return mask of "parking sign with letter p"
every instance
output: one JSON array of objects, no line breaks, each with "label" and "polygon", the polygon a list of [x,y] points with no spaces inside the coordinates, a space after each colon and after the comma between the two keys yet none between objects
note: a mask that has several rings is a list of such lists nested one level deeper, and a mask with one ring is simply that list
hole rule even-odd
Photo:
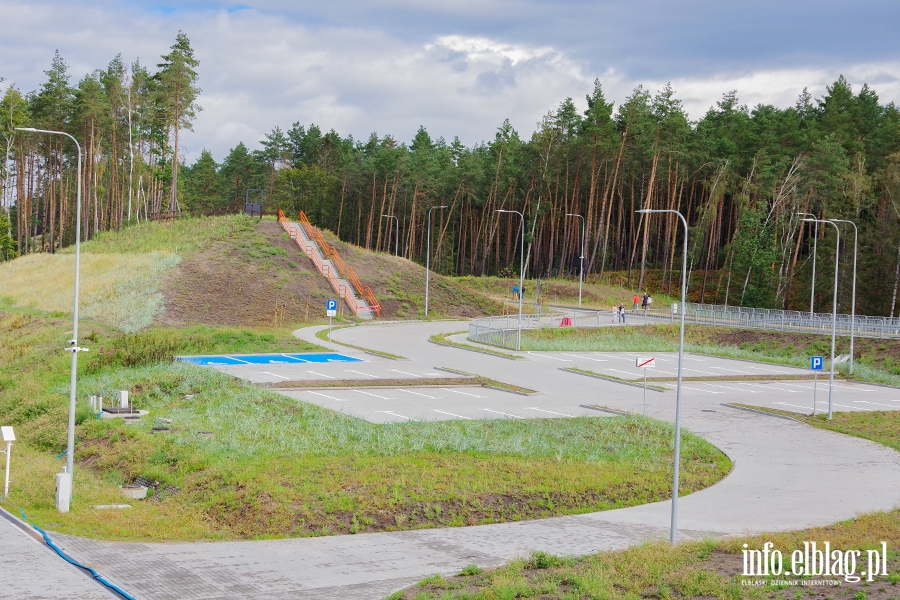
[{"label": "parking sign with letter p", "polygon": [[810,369],[816,371],[823,370],[824,360],[823,356],[812,356],[810,360]]},{"label": "parking sign with letter p", "polygon": [[330,299],[326,301],[326,316],[336,316],[337,306],[337,301]]}]

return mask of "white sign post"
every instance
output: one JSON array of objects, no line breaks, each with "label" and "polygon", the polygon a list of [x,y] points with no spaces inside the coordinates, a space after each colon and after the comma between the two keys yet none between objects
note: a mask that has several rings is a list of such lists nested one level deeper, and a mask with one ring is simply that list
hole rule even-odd
[{"label": "white sign post", "polygon": [[329,319],[329,332],[328,336],[329,342],[329,349],[333,349],[333,346],[331,338],[332,326],[332,318],[336,315],[337,309],[337,300],[332,300],[330,299],[326,301],[326,312]]},{"label": "white sign post", "polygon": [[636,367],[643,369],[644,382],[643,395],[643,415],[646,416],[646,397],[647,375],[647,368],[655,368],[655,357],[638,357],[636,360]]},{"label": "white sign post", "polygon": [[812,416],[816,416],[816,403],[817,381],[817,376],[819,371],[823,370],[824,360],[823,356],[812,356],[810,360],[810,369],[814,371],[814,385],[813,408]]},{"label": "white sign post", "polygon": [[4,492],[3,496],[5,500],[8,496],[11,448],[12,444],[16,439],[12,426],[3,426],[0,430],[2,430],[2,439],[6,444],[6,450],[4,451],[0,450],[6,454],[6,462],[5,479]]}]

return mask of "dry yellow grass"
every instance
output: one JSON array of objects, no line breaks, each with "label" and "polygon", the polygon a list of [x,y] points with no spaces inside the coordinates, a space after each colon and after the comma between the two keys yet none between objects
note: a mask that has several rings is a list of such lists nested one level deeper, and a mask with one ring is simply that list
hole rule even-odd
[{"label": "dry yellow grass", "polygon": [[[133,332],[149,325],[162,307],[162,297],[158,290],[159,281],[164,271],[181,261],[177,255],[165,251],[137,254],[99,254],[83,253],[81,257],[80,298],[81,316],[98,320],[124,332]],[[33,254],[0,264],[0,295],[16,305],[53,313],[71,314],[73,303],[74,273],[74,255]]]}]

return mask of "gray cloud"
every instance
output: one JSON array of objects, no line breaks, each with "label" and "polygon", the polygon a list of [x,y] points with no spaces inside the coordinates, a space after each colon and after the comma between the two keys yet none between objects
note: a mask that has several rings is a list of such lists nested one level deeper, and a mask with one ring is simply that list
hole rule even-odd
[{"label": "gray cloud", "polygon": [[884,100],[900,101],[900,54],[893,35],[881,35],[899,23],[897,2],[856,2],[851,15],[843,2],[756,2],[733,7],[705,0],[683,3],[628,2],[563,2],[468,0],[451,3],[424,3],[400,0],[298,3],[275,0],[254,3],[252,8],[209,2],[180,2],[174,10],[105,1],[89,4],[0,0],[0,76],[28,91],[39,86],[56,47],[69,64],[74,81],[122,52],[124,60],[155,65],[181,28],[190,36],[199,60],[202,110],[183,144],[189,160],[207,146],[219,159],[240,140],[253,147],[273,126],[313,122],[360,139],[375,131],[409,141],[421,123],[435,136],[458,136],[468,145],[490,137],[506,117],[526,136],[546,112],[571,95],[581,107],[595,77],[599,77],[609,98],[620,102],[639,82],[654,91],[670,80],[692,117],[697,119],[728,90],[737,89],[743,103],[792,104],[805,85],[817,96],[843,72],[855,86],[869,81]]}]

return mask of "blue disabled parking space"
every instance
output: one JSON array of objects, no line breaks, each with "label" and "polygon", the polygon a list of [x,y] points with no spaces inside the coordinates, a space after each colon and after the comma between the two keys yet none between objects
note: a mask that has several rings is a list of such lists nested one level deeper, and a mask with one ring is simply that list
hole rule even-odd
[{"label": "blue disabled parking space", "polygon": [[229,366],[252,365],[297,365],[307,363],[336,363],[365,362],[361,359],[337,353],[293,353],[291,354],[266,354],[244,355],[211,355],[177,356],[177,360],[188,362],[202,366]]}]

